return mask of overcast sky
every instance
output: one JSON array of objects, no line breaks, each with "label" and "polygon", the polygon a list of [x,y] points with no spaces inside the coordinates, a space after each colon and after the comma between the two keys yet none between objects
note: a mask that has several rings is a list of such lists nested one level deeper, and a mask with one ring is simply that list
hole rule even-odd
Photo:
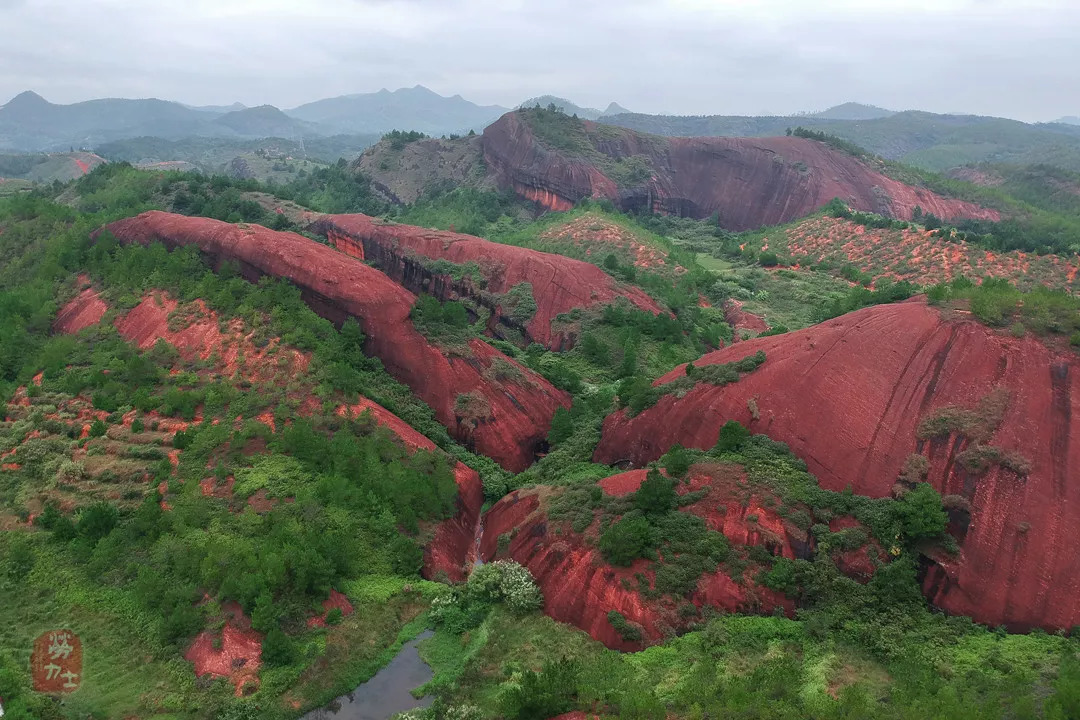
[{"label": "overcast sky", "polygon": [[512,106],[531,96],[550,93],[601,109],[613,100],[634,111],[685,114],[778,114],[817,109],[851,100],[893,108],[1000,115],[1031,121],[1080,114],[1080,0],[0,0],[0,103],[29,88],[56,102],[68,103],[98,97],[160,97],[192,104],[267,103],[286,108],[323,97],[422,84],[444,95],[460,94],[473,102]]}]

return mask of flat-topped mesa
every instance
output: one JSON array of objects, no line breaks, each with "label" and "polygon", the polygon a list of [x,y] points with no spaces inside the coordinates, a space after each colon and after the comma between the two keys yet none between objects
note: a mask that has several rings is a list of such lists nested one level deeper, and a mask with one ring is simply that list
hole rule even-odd
[{"label": "flat-topped mesa", "polygon": [[[492,312],[489,330],[498,337],[521,336],[528,342],[537,342],[555,350],[569,349],[575,339],[573,331],[565,327],[552,329],[552,321],[560,314],[625,298],[637,308],[654,314],[662,311],[655,301],[638,288],[620,284],[595,265],[558,255],[491,242],[475,236],[388,222],[360,214],[322,216],[309,229],[328,238],[339,250],[370,262],[411,291],[432,293],[444,301],[466,296]],[[530,292],[536,308],[530,314],[531,302],[522,313],[518,293]]]},{"label": "flat-topped mesa", "polygon": [[[259,225],[235,225],[215,220],[151,211],[104,227],[123,243],[149,244],[158,241],[170,248],[192,245],[198,247],[216,267],[229,260],[238,264],[244,277],[254,282],[262,275],[278,276],[295,284],[314,311],[338,325],[350,316],[359,319],[366,335],[365,351],[380,358],[390,374],[405,384],[434,409],[437,419],[464,445],[492,458],[511,471],[524,470],[544,447],[552,416],[559,406],[569,406],[569,397],[533,372],[476,338],[468,343],[467,357],[448,356],[416,330],[409,316],[416,297],[382,273],[349,256],[297,234],[270,230]],[[513,368],[512,372],[495,372],[499,368]]]},{"label": "flat-topped mesa", "polygon": [[482,147],[485,164],[500,186],[553,211],[565,211],[584,198],[607,198],[623,209],[666,213],[703,219],[716,213],[722,226],[732,231],[782,224],[811,213],[837,196],[855,209],[910,220],[916,206],[945,219],[968,218],[1000,219],[998,213],[966,201],[950,198],[889,178],[858,158],[820,142],[796,137],[750,138],[710,137],[661,137],[594,122],[566,118],[552,124],[540,119],[544,133],[558,133],[553,144],[538,136],[530,120],[530,109],[507,113],[483,131]]},{"label": "flat-topped mesa", "polygon": [[[1019,339],[967,319],[947,319],[919,298],[902,303],[866,308],[801,331],[750,340],[706,355],[693,363],[696,368],[735,361],[761,350],[768,358],[758,369],[726,387],[700,383],[684,394],[668,394],[632,418],[624,410],[607,417],[594,460],[605,463],[628,461],[636,465],[654,460],[676,443],[692,448],[712,448],[725,421],[732,420],[789,445],[827,489],[887,497],[902,474],[906,483],[925,477],[945,497],[952,532],[961,543],[959,556],[935,556],[924,581],[924,593],[940,608],[991,625],[1020,630],[1036,627],[1059,629],[1080,625],[1080,593],[1075,592],[1080,570],[1080,428],[1070,420],[1080,416],[1080,358],[1053,350],[1031,335]],[[656,382],[661,385],[686,374],[681,366]]]}]

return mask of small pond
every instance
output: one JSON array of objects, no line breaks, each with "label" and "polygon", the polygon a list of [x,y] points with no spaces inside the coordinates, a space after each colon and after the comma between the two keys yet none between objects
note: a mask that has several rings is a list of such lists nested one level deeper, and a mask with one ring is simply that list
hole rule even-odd
[{"label": "small pond", "polygon": [[353,691],[336,699],[326,707],[312,711],[303,716],[302,720],[386,720],[396,714],[410,709],[429,706],[434,699],[428,696],[418,699],[411,695],[411,691],[423,685],[432,679],[433,671],[420,657],[417,647],[420,642],[432,636],[432,632],[427,630],[405,644],[391,662],[377,672],[374,677],[359,686]]}]

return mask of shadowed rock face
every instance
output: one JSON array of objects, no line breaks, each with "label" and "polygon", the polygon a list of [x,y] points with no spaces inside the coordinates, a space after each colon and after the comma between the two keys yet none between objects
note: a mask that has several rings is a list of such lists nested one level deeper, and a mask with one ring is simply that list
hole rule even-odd
[{"label": "shadowed rock face", "polygon": [[964,201],[952,199],[890,179],[855,158],[816,141],[793,137],[759,138],[664,138],[582,120],[585,135],[598,154],[612,162],[637,156],[652,166],[648,181],[620,185],[592,161],[547,148],[538,140],[523,113],[512,111],[484,130],[482,142],[484,160],[500,186],[551,210],[567,210],[582,198],[608,198],[624,209],[642,209],[703,219],[717,212],[724,228],[739,230],[784,223],[805,215],[838,197],[856,209],[909,220],[916,205],[943,218],[999,218],[998,213]]},{"label": "shadowed rock face", "polygon": [[[313,310],[337,324],[351,316],[360,320],[366,335],[366,351],[380,358],[391,375],[404,383],[433,408],[438,419],[463,444],[493,458],[509,470],[522,470],[534,460],[536,449],[543,443],[556,407],[569,405],[569,397],[539,376],[478,339],[470,342],[467,357],[447,355],[416,330],[408,316],[416,297],[378,271],[338,251],[296,234],[274,231],[255,225],[235,225],[213,220],[153,211],[106,226],[121,242],[148,244],[159,240],[169,248],[196,245],[215,265],[229,260],[238,263],[244,276],[252,281],[264,274],[284,278],[297,285]],[[513,380],[499,381],[489,369],[497,359],[518,369]],[[466,417],[458,414],[458,396],[469,394],[475,399]]]},{"label": "shadowed rock face", "polygon": [[[382,271],[414,292],[430,292],[444,300],[468,296],[493,311],[493,331],[501,335],[508,327],[524,335],[527,341],[534,341],[554,349],[567,349],[575,339],[565,331],[552,331],[552,322],[556,316],[572,309],[613,302],[623,296],[640,309],[654,313],[662,312],[657,303],[638,288],[622,285],[594,265],[562,256],[491,242],[474,236],[386,222],[361,214],[324,216],[311,225],[312,231],[326,236],[339,250],[374,263]],[[537,310],[525,323],[513,317],[498,297],[522,282],[530,283]],[[486,286],[482,288],[468,278],[458,281],[445,274],[435,274],[424,265],[430,260],[445,260],[458,265],[477,263]]]},{"label": "shadowed rock face", "polygon": [[[870,307],[801,331],[743,342],[695,361],[696,366],[729,362],[763,349],[768,358],[757,371],[724,388],[701,384],[681,398],[666,395],[653,407],[630,419],[621,411],[608,417],[594,458],[599,462],[632,461],[635,465],[655,459],[676,443],[702,449],[713,446],[725,421],[734,420],[789,445],[827,489],[841,490],[849,485],[858,493],[874,497],[888,496],[910,454],[923,455],[929,467],[928,481],[944,495],[960,495],[970,503],[970,511],[954,509],[950,526],[963,548],[958,557],[936,559],[927,572],[923,590],[937,607],[992,625],[1004,624],[1013,629],[1072,627],[1080,622],[1080,433],[1071,421],[1080,413],[1080,363],[1073,354],[1060,355],[1032,337],[1018,339],[994,332],[970,319],[943,320],[941,313],[918,299],[899,304]],[[951,405],[979,413],[980,405],[995,397],[1002,401],[998,419],[987,430],[981,444],[1012,452],[1031,465],[1026,475],[993,461],[983,470],[971,468],[972,433],[956,430],[920,440],[919,425]],[[665,383],[685,373],[682,366],[656,382]],[[747,404],[754,397],[760,418],[755,421]]]},{"label": "shadowed rock face", "polygon": [[[685,628],[689,619],[679,614],[679,603],[667,597],[648,599],[637,590],[637,575],[642,574],[652,582],[655,576],[647,560],[639,559],[628,568],[609,565],[598,550],[566,522],[549,518],[543,510],[544,491],[518,490],[499,501],[486,513],[479,555],[487,562],[497,557],[499,535],[511,536],[506,555],[531,570],[544,595],[544,611],[556,620],[575,625],[612,649],[637,650],[643,644],[622,638],[607,618],[613,609],[640,626],[645,645],[661,640],[667,631]],[[708,489],[707,497],[683,510],[701,516],[710,528],[723,533],[733,545],[764,545],[772,554],[790,558],[809,553],[806,534],[790,527],[755,495],[744,505],[734,483],[742,475],[737,467],[700,467],[692,468],[689,483],[678,488],[681,493]],[[748,569],[740,585],[721,569],[703,576],[688,600],[699,608],[712,607],[720,610],[770,613],[777,607],[793,613],[791,600],[750,580],[756,572]],[[601,481],[600,486],[609,494],[621,495],[636,490],[648,472],[636,469]],[[746,519],[749,514],[759,516],[752,524]]]}]

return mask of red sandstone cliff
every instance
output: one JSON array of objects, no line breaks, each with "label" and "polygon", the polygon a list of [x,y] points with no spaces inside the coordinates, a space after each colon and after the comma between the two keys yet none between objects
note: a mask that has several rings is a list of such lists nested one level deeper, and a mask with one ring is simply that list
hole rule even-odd
[{"label": "red sandstone cliff", "polygon": [[[647,208],[655,211],[704,218],[716,212],[725,228],[740,230],[783,223],[804,216],[837,196],[856,209],[909,220],[916,205],[945,219],[965,217],[998,219],[998,212],[892,180],[854,157],[816,141],[793,137],[761,138],[664,138],[581,120],[580,139],[595,151],[591,160],[548,148],[535,135],[524,112],[510,112],[484,130],[482,146],[485,163],[500,185],[550,210],[567,210],[584,197],[607,198],[626,209]],[[652,174],[646,181],[616,183],[614,164],[635,156],[649,164]]]},{"label": "red sandstone cliff", "polygon": [[[569,404],[569,396],[551,386],[547,381],[480,340],[470,341],[468,357],[450,356],[431,344],[413,327],[409,314],[416,297],[378,271],[331,248],[295,234],[274,231],[255,225],[234,225],[214,220],[153,211],[106,226],[120,241],[148,244],[159,240],[170,248],[195,244],[215,265],[228,260],[237,262],[244,276],[253,281],[263,274],[285,278],[300,287],[304,298],[318,314],[339,323],[350,316],[360,319],[367,338],[366,350],[381,359],[391,375],[403,382],[434,409],[437,417],[458,440],[515,471],[526,468],[545,439],[555,408]],[[490,369],[496,358],[518,369],[515,378],[500,381]],[[473,398],[466,415],[457,414],[462,394]]]},{"label": "red sandstone cliff", "polygon": [[[575,625],[609,647],[624,650],[639,649],[641,644],[623,639],[608,620],[608,611],[617,610],[628,620],[639,625],[647,645],[662,638],[668,632],[685,627],[688,621],[671,598],[648,599],[636,589],[637,573],[654,580],[649,561],[639,558],[630,568],[607,565],[599,551],[565,522],[550,520],[543,510],[550,488],[515,491],[495,504],[485,515],[480,555],[486,562],[496,558],[500,534],[510,536],[507,556],[531,570],[545,597],[544,611],[556,620]],[[791,558],[808,552],[807,536],[767,508],[764,498],[753,495],[744,503],[735,485],[742,475],[735,467],[702,464],[691,469],[689,484],[679,485],[679,493],[708,489],[705,498],[683,509],[703,518],[711,529],[724,533],[734,546],[765,545],[773,555]],[[747,570],[739,584],[721,569],[703,576],[688,600],[699,608],[709,606],[727,611],[771,612],[778,606],[792,612],[792,601],[752,581],[754,570]],[[602,480],[599,484],[611,496],[634,492],[646,476],[646,470],[635,470]]]},{"label": "red sandstone cliff", "polygon": [[[695,366],[729,362],[763,349],[768,359],[759,369],[724,388],[701,384],[681,398],[666,395],[653,407],[630,419],[621,411],[607,418],[595,460],[609,463],[628,459],[638,465],[656,458],[677,442],[689,447],[712,447],[724,422],[731,419],[789,445],[827,489],[840,490],[849,485],[858,493],[876,497],[888,495],[909,455],[922,454],[929,463],[928,480],[944,495],[960,495],[970,503],[970,514],[955,512],[952,526],[962,543],[960,556],[931,566],[923,590],[941,608],[994,626],[1063,628],[1080,624],[1080,475],[1080,434],[1070,423],[1080,410],[1080,364],[1075,355],[1060,355],[1032,337],[1016,339],[965,319],[944,320],[938,311],[919,300],[867,308],[801,331],[750,340],[702,357]],[[919,424],[948,405],[978,411],[980,403],[995,397],[1004,400],[999,419],[981,442],[1017,454],[1031,465],[1025,476],[995,463],[982,473],[965,468],[961,455],[975,445],[972,437],[956,432],[934,439],[918,439]],[[664,383],[684,373],[682,366],[658,381]],[[753,419],[748,400],[755,399],[760,419]]]},{"label": "red sandstone cliff", "polygon": [[[361,214],[324,216],[311,225],[312,231],[325,235],[339,250],[372,262],[390,277],[416,292],[433,291],[445,300],[452,296],[468,296],[491,307],[500,322],[522,332],[527,341],[534,341],[554,349],[564,349],[573,341],[565,333],[551,330],[552,319],[572,309],[613,302],[623,296],[640,309],[654,313],[662,312],[656,302],[638,288],[619,284],[595,265],[558,255],[491,242],[474,236],[387,222]],[[523,327],[508,314],[508,308],[491,295],[502,295],[521,282],[530,282],[538,310]],[[455,282],[446,275],[436,276],[416,258],[441,259],[460,265],[477,263],[486,284],[482,289],[469,281]]]}]

